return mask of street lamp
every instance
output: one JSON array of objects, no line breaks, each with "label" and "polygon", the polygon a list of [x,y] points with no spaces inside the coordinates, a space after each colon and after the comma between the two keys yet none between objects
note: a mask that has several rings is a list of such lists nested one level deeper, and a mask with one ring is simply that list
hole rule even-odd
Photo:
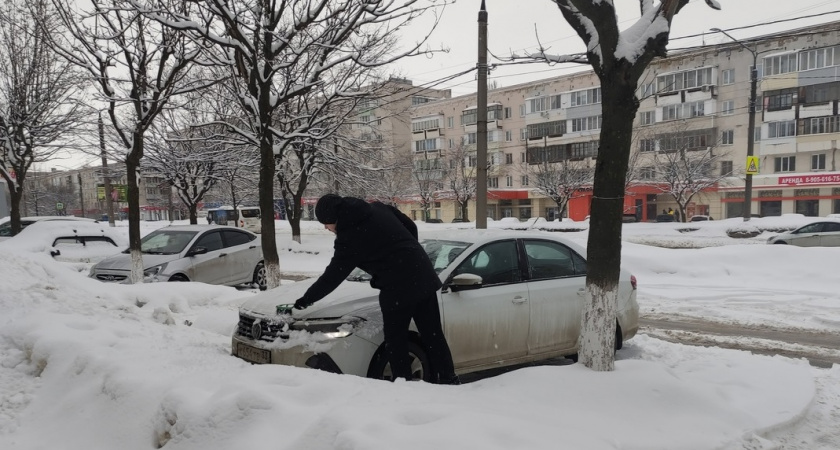
[{"label": "street lamp", "polygon": [[753,57],[753,62],[750,75],[750,92],[748,124],[747,156],[746,161],[745,194],[743,212],[743,221],[749,221],[751,217],[752,185],[752,177],[753,173],[757,172],[758,166],[754,159],[754,134],[756,106],[757,86],[757,52],[747,46],[724,31],[718,28],[712,28],[711,31],[721,33],[751,53]]}]

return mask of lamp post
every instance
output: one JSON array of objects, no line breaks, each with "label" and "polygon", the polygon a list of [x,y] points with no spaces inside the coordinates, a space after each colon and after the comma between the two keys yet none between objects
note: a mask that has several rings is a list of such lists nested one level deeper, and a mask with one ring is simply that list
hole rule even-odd
[{"label": "lamp post", "polygon": [[724,31],[718,28],[712,28],[711,31],[720,32],[739,45],[751,53],[753,57],[753,62],[750,75],[750,92],[748,124],[747,156],[746,161],[745,194],[743,212],[743,221],[749,221],[751,217],[752,185],[753,182],[752,177],[753,173],[757,171],[757,165],[753,159],[754,153],[754,135],[757,89],[757,52],[747,46]]}]

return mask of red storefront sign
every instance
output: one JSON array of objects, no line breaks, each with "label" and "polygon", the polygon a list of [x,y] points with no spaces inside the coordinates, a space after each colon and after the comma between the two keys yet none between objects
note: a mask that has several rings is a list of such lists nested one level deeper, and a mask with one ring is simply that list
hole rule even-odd
[{"label": "red storefront sign", "polygon": [[825,183],[840,183],[840,174],[824,174],[820,175],[794,176],[778,177],[778,184],[795,185],[820,184]]}]

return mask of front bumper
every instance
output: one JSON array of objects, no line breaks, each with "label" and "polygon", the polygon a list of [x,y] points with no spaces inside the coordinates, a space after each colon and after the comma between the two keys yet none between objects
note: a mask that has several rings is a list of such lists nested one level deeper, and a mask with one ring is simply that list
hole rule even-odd
[{"label": "front bumper", "polygon": [[371,362],[379,346],[354,334],[341,338],[329,339],[310,342],[299,345],[287,346],[288,342],[282,338],[278,338],[274,341],[256,340],[241,334],[237,331],[232,337],[231,355],[255,364],[279,364],[297,367],[318,369],[333,373],[348,374],[366,377]]}]

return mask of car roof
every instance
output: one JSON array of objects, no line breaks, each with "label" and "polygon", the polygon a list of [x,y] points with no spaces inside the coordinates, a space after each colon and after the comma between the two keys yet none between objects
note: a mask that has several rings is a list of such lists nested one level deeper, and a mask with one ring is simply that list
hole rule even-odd
[{"label": "car roof", "polygon": [[452,241],[457,241],[480,244],[494,240],[503,239],[520,239],[527,238],[546,239],[558,241],[573,246],[577,247],[581,246],[574,241],[554,232],[534,230],[480,229],[451,229],[449,230],[437,230],[420,233],[420,239],[432,239]]},{"label": "car roof", "polygon": [[172,225],[160,228],[154,231],[188,231],[199,232],[213,229],[232,230],[236,230],[252,234],[254,234],[244,229],[231,226],[220,225],[198,224],[193,225]]}]

